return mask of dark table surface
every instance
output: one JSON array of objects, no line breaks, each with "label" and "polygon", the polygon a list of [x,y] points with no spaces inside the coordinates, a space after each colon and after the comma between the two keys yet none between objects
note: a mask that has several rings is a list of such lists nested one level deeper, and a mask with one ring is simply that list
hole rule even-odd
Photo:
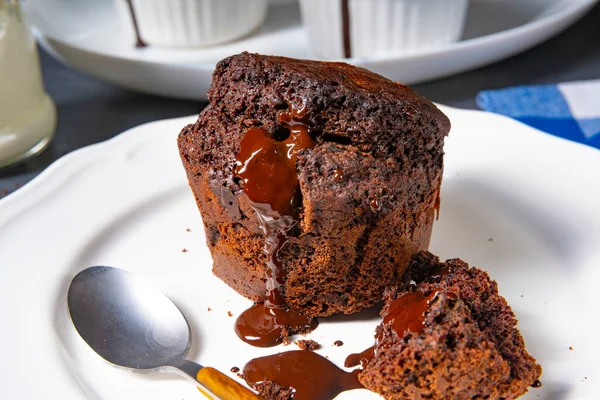
[{"label": "dark table surface", "polygon": [[[55,102],[58,110],[58,124],[54,140],[44,153],[24,163],[0,171],[0,198],[12,192],[33,178],[56,159],[78,148],[108,139],[130,128],[146,122],[198,113],[206,103],[170,99],[137,93],[95,79],[61,65],[42,50],[40,55],[46,89]],[[583,19],[562,34],[524,53],[492,65],[451,77],[414,86],[418,92],[433,101],[460,108],[476,108],[475,97],[480,90],[519,85],[527,85],[600,78],[600,4]]]}]

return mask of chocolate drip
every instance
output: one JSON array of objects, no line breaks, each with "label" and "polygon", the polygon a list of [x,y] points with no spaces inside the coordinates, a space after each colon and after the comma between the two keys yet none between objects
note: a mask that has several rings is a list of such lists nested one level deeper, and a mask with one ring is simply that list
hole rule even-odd
[{"label": "chocolate drip", "polygon": [[236,157],[235,173],[243,182],[243,191],[256,214],[266,238],[264,250],[267,257],[266,280],[267,298],[265,302],[256,304],[242,313],[236,322],[235,331],[241,339],[250,344],[259,347],[270,347],[281,343],[288,333],[307,332],[316,328],[318,320],[298,314],[286,308],[281,291],[281,287],[284,281],[284,268],[278,256],[278,252],[287,242],[289,229],[295,225],[300,198],[299,183],[295,164],[299,152],[304,149],[312,148],[313,144],[306,121],[307,112],[305,108],[295,112],[279,112],[278,121],[289,130],[290,134],[286,139],[279,141],[270,136],[268,132],[261,128],[249,128],[240,144],[240,149]]},{"label": "chocolate drip", "polygon": [[351,28],[350,11],[349,0],[341,0],[342,31],[343,38],[344,56],[346,58],[351,58],[352,54],[351,47]]},{"label": "chocolate drip", "polygon": [[140,48],[146,47],[147,45],[142,39],[140,33],[139,27],[136,14],[133,3],[133,0],[126,0],[128,4],[128,9],[129,9],[133,25],[136,37],[136,42],[135,47]]},{"label": "chocolate drip", "polygon": [[301,351],[291,351],[254,359],[247,363],[243,371],[245,380],[251,387],[259,389],[261,384],[269,385],[273,383],[281,387],[293,389],[293,400],[331,400],[342,392],[353,389],[364,388],[358,380],[358,370],[349,373],[342,370],[325,358],[313,352]]},{"label": "chocolate drip", "polygon": [[375,350],[375,346],[372,346],[360,353],[354,353],[349,355],[345,360],[344,365],[346,368],[350,368],[355,367],[360,365],[364,369],[369,362],[370,362],[374,355]]}]

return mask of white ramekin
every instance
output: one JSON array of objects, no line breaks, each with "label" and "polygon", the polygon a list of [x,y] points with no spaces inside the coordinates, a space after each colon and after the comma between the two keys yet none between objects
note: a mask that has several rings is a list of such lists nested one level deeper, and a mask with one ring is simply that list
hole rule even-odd
[{"label": "white ramekin", "polygon": [[[141,38],[145,43],[152,45],[174,47],[194,47],[214,45],[234,40],[250,33],[262,24],[266,15],[268,4],[268,0],[131,0],[139,28]],[[118,14],[124,24],[128,27],[128,31],[134,32],[132,18],[127,0],[114,0],[117,5]]]},{"label": "white ramekin", "polygon": [[[403,54],[435,48],[460,39],[465,23],[468,5],[468,0],[348,0],[349,18],[349,28],[352,57],[366,57],[390,54]],[[321,58],[334,59],[345,58],[342,12],[342,0],[300,0],[302,15],[309,36],[309,40],[314,54]]]}]

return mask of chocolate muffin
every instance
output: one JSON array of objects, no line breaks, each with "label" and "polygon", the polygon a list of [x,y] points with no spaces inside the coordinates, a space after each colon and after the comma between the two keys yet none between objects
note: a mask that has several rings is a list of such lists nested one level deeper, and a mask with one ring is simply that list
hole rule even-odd
[{"label": "chocolate muffin", "polygon": [[422,399],[427,398],[478,399],[514,399],[525,393],[541,374],[541,368],[527,351],[522,337],[516,327],[517,321],[505,299],[499,295],[496,282],[492,281],[486,272],[475,268],[469,268],[465,262],[455,259],[441,263],[437,257],[427,252],[423,252],[415,257],[404,278],[406,283],[386,293],[386,304],[382,312],[385,321],[377,328],[377,342],[372,356],[359,376],[360,381],[369,389],[380,394],[386,399]]},{"label": "chocolate muffin", "polygon": [[[210,103],[201,113],[197,122],[184,128],[178,140],[182,161],[204,222],[206,237],[213,259],[213,272],[242,295],[259,302],[266,299],[270,256],[264,250],[268,237],[260,204],[274,210],[275,200],[252,201],[248,194],[248,181],[243,174],[243,165],[255,154],[241,146],[244,139],[255,136],[272,147],[273,158],[287,147],[290,170],[277,175],[281,165],[265,180],[272,193],[280,181],[283,191],[294,188],[284,241],[274,250],[278,270],[276,278],[278,292],[289,309],[308,316],[325,316],[340,312],[353,313],[380,301],[385,288],[398,282],[414,254],[428,247],[435,210],[438,206],[443,164],[443,145],[450,128],[449,119],[432,104],[407,87],[360,68],[346,64],[310,61],[243,53],[218,62],[208,96]],[[300,125],[310,137],[301,147],[289,139]],[[239,158],[243,152],[248,158],[243,163]]]}]

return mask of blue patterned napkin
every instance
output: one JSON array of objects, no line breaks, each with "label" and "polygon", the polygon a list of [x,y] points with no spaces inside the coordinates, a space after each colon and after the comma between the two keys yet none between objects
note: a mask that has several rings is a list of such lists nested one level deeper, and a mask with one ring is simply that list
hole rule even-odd
[{"label": "blue patterned napkin", "polygon": [[533,127],[551,134],[600,149],[600,80],[591,80],[550,85],[515,87],[498,90],[481,91],[476,98],[479,107],[485,110],[511,117]]}]

